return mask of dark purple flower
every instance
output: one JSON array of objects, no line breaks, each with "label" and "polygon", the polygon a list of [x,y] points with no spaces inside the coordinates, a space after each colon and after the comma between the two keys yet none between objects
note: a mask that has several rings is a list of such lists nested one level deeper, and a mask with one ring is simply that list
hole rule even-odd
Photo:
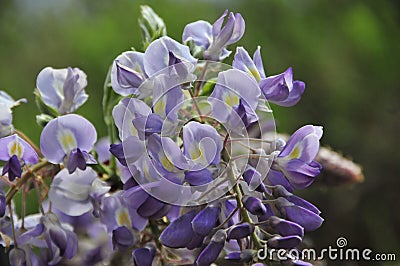
[{"label": "dark purple flower", "polygon": [[81,70],[77,68],[55,69],[51,67],[45,67],[38,75],[36,84],[43,102],[47,105],[57,109],[60,114],[70,113],[74,111],[84,103],[85,103],[88,97],[84,89],[87,85],[86,74]]},{"label": "dark purple flower", "polygon": [[240,239],[248,236],[254,232],[255,228],[256,227],[252,224],[248,223],[240,223],[242,224],[235,225],[233,226],[229,229],[227,239]]},{"label": "dark purple flower", "polygon": [[4,192],[0,187],[0,218],[4,216],[6,212],[6,198]]},{"label": "dark purple flower", "polygon": [[283,186],[278,185],[271,188],[272,194],[275,198],[283,197],[289,201],[295,204],[311,211],[317,214],[321,213],[319,209],[309,202],[287,191]]},{"label": "dark purple flower", "polygon": [[10,136],[1,138],[0,141],[0,161],[6,161],[2,171],[2,175],[8,174],[9,180],[12,181],[17,177],[21,177],[23,163],[28,164],[36,164],[38,161],[38,156],[35,151],[28,143],[15,134]]},{"label": "dark purple flower", "polygon": [[194,232],[200,235],[205,236],[209,235],[212,230],[216,225],[220,211],[220,207],[218,206],[214,206],[210,205],[212,206],[208,206],[201,211],[196,215],[192,221],[192,225],[193,229]]},{"label": "dark purple flower", "polygon": [[267,243],[269,247],[283,249],[288,249],[293,248],[297,246],[301,243],[302,239],[300,236],[294,235],[290,235],[292,236],[282,236],[284,237],[279,236],[275,236],[269,239],[268,239]]},{"label": "dark purple flower", "polygon": [[187,246],[190,242],[194,233],[193,231],[192,222],[193,218],[196,216],[196,212],[197,211],[193,210],[181,216],[169,224],[164,230],[161,234],[159,239],[161,243],[165,246],[172,248],[182,248]]},{"label": "dark purple flower", "polygon": [[320,173],[321,165],[313,160],[317,154],[319,149],[319,141],[323,134],[322,127],[318,126],[306,125],[297,130],[289,139],[284,147],[275,159],[273,167],[277,170],[281,170],[294,188],[301,189],[306,188],[314,182],[314,177]]},{"label": "dark purple flower", "polygon": [[97,139],[97,134],[93,125],[87,120],[81,116],[73,114],[68,114],[57,118],[50,121],[43,130],[40,139],[40,146],[43,154],[50,163],[58,164],[64,161],[70,173],[74,172],[77,167],[82,170],[86,170],[86,164],[95,164],[96,162],[93,157],[89,153]]},{"label": "dark purple flower", "polygon": [[227,9],[220,18],[212,25],[207,22],[202,20],[191,23],[186,26],[183,32],[183,42],[193,41],[195,45],[202,47],[204,50],[203,58],[216,61],[225,59],[231,52],[226,49],[226,45],[232,44],[240,40],[244,33],[245,27],[245,21],[239,13],[234,14],[230,12],[226,24],[222,27],[225,18],[228,13]]},{"label": "dark purple flower", "polygon": [[153,247],[146,247],[142,248],[136,248],[132,253],[133,261],[135,266],[151,266],[154,259],[156,253],[156,249]]},{"label": "dark purple flower", "polygon": [[277,75],[268,77],[260,81],[260,88],[264,95],[267,100],[278,105],[287,107],[292,106],[298,103],[305,89],[305,83],[297,80],[293,82],[293,76],[292,69],[290,66],[284,73]]},{"label": "dark purple flower", "polygon": [[112,231],[112,241],[114,250],[117,249],[123,251],[133,246],[137,241],[132,233],[128,228],[124,226],[120,226]]},{"label": "dark purple flower", "polygon": [[296,235],[302,237],[304,236],[304,231],[303,227],[302,227],[296,223],[274,216],[272,216],[268,219],[269,221],[268,225],[281,236],[289,236]]},{"label": "dark purple flower", "polygon": [[297,205],[289,201],[282,197],[275,200],[275,206],[282,216],[283,218],[291,221],[298,224],[303,227],[305,231],[313,231],[320,227],[324,219],[317,214],[307,209]]},{"label": "dark purple flower", "polygon": [[225,257],[226,260],[230,261],[247,263],[252,261],[254,258],[254,250],[245,249],[245,250],[240,251],[236,251],[228,253]]},{"label": "dark purple flower", "polygon": [[198,256],[195,263],[196,266],[207,266],[214,262],[217,259],[225,244],[227,237],[225,230],[220,229],[215,233],[211,239],[210,243],[204,248]]},{"label": "dark purple flower", "polygon": [[255,197],[249,196],[244,196],[242,199],[243,204],[244,206],[251,214],[260,216],[266,214],[267,210],[265,206],[260,199]]},{"label": "dark purple flower", "polygon": [[27,231],[18,237],[18,244],[29,244],[43,248],[44,247],[48,247],[48,253],[49,265],[56,265],[63,258],[71,259],[76,255],[78,246],[78,239],[75,233],[70,230],[62,225],[57,217],[54,213],[48,213],[40,218],[40,223],[31,229]]}]

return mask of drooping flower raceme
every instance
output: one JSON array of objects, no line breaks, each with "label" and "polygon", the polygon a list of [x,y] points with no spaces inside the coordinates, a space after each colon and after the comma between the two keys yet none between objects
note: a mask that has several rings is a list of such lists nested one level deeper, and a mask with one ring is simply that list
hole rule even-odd
[{"label": "drooping flower raceme", "polygon": [[[202,47],[204,49],[203,58],[216,61],[222,60],[229,56],[231,52],[226,49],[226,46],[234,43],[241,39],[244,33],[245,27],[245,21],[239,13],[234,14],[230,11],[229,16],[227,9],[220,18],[212,25],[208,22],[202,20],[191,23],[186,26],[183,32],[183,42],[193,41],[195,45]],[[223,27],[224,19],[228,14],[228,18],[226,23]]]},{"label": "drooping flower raceme", "polygon": [[[47,66],[38,74],[36,98],[41,113],[37,118],[38,124],[44,127],[40,139],[40,160],[36,153],[37,147],[22,133],[0,138],[0,160],[5,162],[2,172],[12,181],[17,177],[24,177],[13,182],[0,178],[0,245],[15,245],[8,256],[12,265],[50,265],[69,264],[71,258],[83,265],[106,264],[162,265],[166,264],[207,266],[215,262],[245,264],[258,260],[258,264],[280,262],[286,265],[310,265],[286,253],[291,249],[299,249],[305,233],[319,228],[324,221],[318,208],[306,200],[295,195],[295,189],[303,189],[312,184],[322,168],[315,160],[323,127],[308,125],[298,129],[286,142],[276,139],[274,122],[268,101],[284,106],[291,106],[299,101],[306,85],[302,81],[294,81],[291,68],[281,74],[268,77],[265,73],[259,46],[252,59],[243,47],[237,47],[232,68],[218,62],[229,56],[228,46],[238,41],[244,34],[245,23],[241,15],[226,12],[212,25],[204,20],[191,23],[184,28],[182,44],[166,36],[166,28],[162,19],[149,7],[143,7],[139,21],[144,37],[144,49],[124,52],[114,59],[104,86],[103,112],[109,136],[103,138],[95,145],[97,138],[95,127],[84,117],[72,113],[88,98],[84,90],[87,84],[85,73],[77,68],[55,69]],[[0,90],[0,135],[10,135],[12,131],[11,108],[20,102]],[[36,190],[40,213],[18,218],[15,211],[13,197],[18,191],[22,191],[23,207],[32,189]],[[265,245],[282,251],[284,258],[256,258],[257,251]]]},{"label": "drooping flower raceme", "polygon": [[3,168],[2,175],[8,174],[9,180],[12,181],[17,177],[21,177],[23,164],[36,164],[38,161],[38,156],[34,149],[24,140],[15,134],[10,136],[6,137],[0,139],[0,160],[7,162]]},{"label": "drooping flower raceme", "polygon": [[36,85],[42,99],[45,104],[54,108],[61,114],[66,114],[74,111],[84,103],[85,103],[88,97],[84,90],[87,85],[87,81],[86,74],[78,68],[55,69],[51,67],[45,67],[38,75]]},{"label": "drooping flower raceme", "polygon": [[64,162],[70,174],[77,168],[85,170],[87,164],[95,164],[96,162],[92,155],[89,153],[97,139],[97,134],[93,125],[86,119],[78,115],[72,114],[68,114],[54,119],[47,124],[43,130],[40,139],[40,146],[43,154],[49,162],[56,164]]}]

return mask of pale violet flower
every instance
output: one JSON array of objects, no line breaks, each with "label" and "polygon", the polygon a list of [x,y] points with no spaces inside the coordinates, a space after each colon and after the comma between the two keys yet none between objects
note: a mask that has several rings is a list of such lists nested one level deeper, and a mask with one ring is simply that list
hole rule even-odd
[{"label": "pale violet flower", "polygon": [[3,137],[12,134],[14,130],[12,123],[12,108],[19,105],[21,103],[26,103],[26,99],[20,99],[16,101],[8,94],[5,92],[0,90],[0,137]]},{"label": "pale violet flower", "polygon": [[55,69],[51,67],[45,67],[38,75],[36,85],[43,101],[47,105],[56,109],[61,114],[65,114],[73,112],[84,103],[85,103],[88,97],[84,90],[87,85],[87,78],[85,73],[78,68],[72,68],[70,67],[62,69]]},{"label": "pale violet flower", "polygon": [[89,153],[97,139],[97,134],[93,125],[87,120],[81,116],[74,114],[68,114],[52,120],[46,125],[41,134],[40,141],[41,150],[45,158],[50,162],[56,164],[64,162],[70,173],[74,172],[77,167],[82,170],[86,170],[86,164],[95,164],[96,162],[91,154]]},{"label": "pale violet flower", "polygon": [[[183,42],[193,41],[194,44],[204,49],[204,53],[203,55],[204,59],[219,61],[225,59],[231,52],[226,49],[226,46],[234,43],[241,39],[245,30],[245,22],[239,12],[235,14],[230,11],[229,16],[227,9],[220,18],[212,25],[208,22],[202,20],[191,23],[186,26],[183,32],[183,37],[182,35]],[[227,15],[228,17],[226,24],[222,26]]]},{"label": "pale violet flower", "polygon": [[24,140],[14,133],[13,135],[5,137],[0,139],[0,161],[5,161],[6,163],[3,168],[2,175],[8,174],[9,180],[12,181],[17,177],[21,177],[22,171],[22,166],[25,164],[36,164],[38,161],[38,156],[34,149]]},{"label": "pale violet flower", "polygon": [[88,212],[94,209],[93,203],[98,197],[107,193],[110,188],[104,182],[97,178],[97,174],[92,168],[88,168],[85,170],[78,169],[70,175],[67,169],[61,170],[54,178],[49,191],[49,199],[56,208],[62,212],[70,216],[78,216]]}]

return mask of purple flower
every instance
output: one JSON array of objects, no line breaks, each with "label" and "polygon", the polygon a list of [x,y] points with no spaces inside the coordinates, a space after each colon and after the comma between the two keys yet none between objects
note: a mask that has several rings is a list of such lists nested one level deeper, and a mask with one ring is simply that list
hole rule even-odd
[{"label": "purple flower", "polygon": [[115,106],[112,112],[113,118],[114,118],[114,122],[118,129],[119,133],[119,137],[121,141],[123,141],[130,136],[134,136],[144,140],[144,136],[143,132],[140,132],[133,122],[135,119],[142,118],[147,118],[153,112],[147,104],[140,100],[135,98],[124,98]]},{"label": "purple flower", "polygon": [[188,163],[186,158],[182,152],[179,147],[171,138],[167,137],[160,137],[157,135],[151,135],[148,139],[148,152],[151,157],[154,164],[157,169],[165,178],[165,174],[172,173],[179,175],[183,174],[183,170],[188,168]]},{"label": "purple flower", "polygon": [[145,247],[143,248],[137,248],[132,252],[132,256],[134,263],[135,266],[151,266],[153,261],[156,254],[156,250],[155,247]]},{"label": "purple flower", "polygon": [[195,264],[197,266],[207,266],[214,262],[217,259],[225,244],[227,237],[225,230],[220,229],[215,233],[211,239],[210,243],[204,248],[197,258]]},{"label": "purple flower", "polygon": [[38,161],[38,156],[32,147],[28,143],[15,134],[10,136],[6,137],[0,139],[0,161],[6,161],[2,171],[2,175],[8,174],[9,180],[12,181],[17,177],[21,177],[23,164],[36,164]]},{"label": "purple flower", "polygon": [[304,237],[304,228],[299,225],[293,222],[285,220],[275,216],[271,216],[268,220],[269,221],[268,225],[276,232],[280,235],[283,236],[289,236],[296,235],[300,237]]},{"label": "purple flower", "polygon": [[256,227],[252,224],[248,223],[240,223],[242,224],[235,225],[233,226],[229,229],[227,239],[240,239],[248,236],[254,232],[255,228]]},{"label": "purple flower", "polygon": [[78,240],[76,234],[60,223],[60,222],[56,215],[52,213],[48,213],[40,218],[40,222],[34,227],[18,237],[18,244],[28,244],[36,246],[40,248],[47,247],[48,249],[48,265],[55,265],[64,258],[71,259],[76,255],[78,246]]},{"label": "purple flower", "polygon": [[192,121],[183,126],[182,132],[183,136],[184,153],[186,157],[190,158],[191,170],[196,171],[202,170],[206,168],[211,165],[218,165],[220,162],[222,147],[223,145],[221,137],[215,129],[209,125],[203,124],[193,121]]},{"label": "purple flower", "polygon": [[41,151],[48,161],[55,164],[58,164],[64,161],[70,174],[78,168],[82,170],[86,170],[86,164],[95,164],[96,162],[93,157],[89,153],[97,139],[97,134],[93,125],[87,120],[81,116],[73,114],[68,114],[52,120],[46,125],[41,134],[40,143]]},{"label": "purple flower", "polygon": [[284,73],[273,76],[268,77],[260,81],[260,87],[262,92],[267,100],[278,105],[287,107],[292,106],[298,103],[305,89],[305,83],[297,80],[293,82],[293,76],[292,69],[290,66]]},{"label": "purple flower", "polygon": [[79,216],[92,210],[93,210],[93,202],[109,191],[110,187],[106,185],[106,183],[97,178],[97,174],[92,168],[87,168],[86,170],[82,171],[78,169],[70,175],[66,169],[61,170],[54,178],[49,191],[49,199],[56,208],[62,212],[70,216]]},{"label": "purple flower", "polygon": [[74,111],[87,101],[88,95],[86,94],[84,89],[87,85],[87,81],[86,74],[81,70],[77,68],[73,68],[69,67],[64,69],[55,69],[51,67],[45,67],[38,75],[36,84],[43,102],[47,105],[57,109],[60,114],[70,113]]},{"label": "purple flower", "polygon": [[252,261],[254,258],[254,250],[246,249],[244,250],[231,252],[225,256],[225,259],[229,261],[240,262],[248,263]]},{"label": "purple flower", "polygon": [[233,67],[247,73],[258,82],[263,94],[267,100],[281,106],[292,106],[298,103],[305,89],[305,83],[301,81],[293,81],[293,77],[292,68],[288,68],[284,73],[274,76],[266,77],[260,52],[260,47],[258,47],[254,54],[253,58],[252,60],[248,53],[243,47],[238,47],[235,56],[233,63]]},{"label": "purple flower", "polygon": [[205,21],[200,20],[186,25],[182,35],[183,42],[193,41],[194,44],[204,49],[203,58],[216,61],[225,59],[231,52],[226,49],[226,46],[234,43],[241,39],[244,33],[245,27],[245,21],[239,13],[234,14],[230,12],[226,23],[223,27],[224,20],[228,13],[227,9],[220,18],[212,25]]},{"label": "purple flower", "polygon": [[117,228],[112,231],[112,239],[114,250],[117,249],[123,251],[131,247],[138,242],[138,239],[135,239],[135,237],[132,233],[127,227],[123,226]]},{"label": "purple flower", "polygon": [[210,205],[212,206],[208,206],[201,211],[196,215],[192,221],[192,223],[193,231],[198,234],[202,236],[206,236],[210,234],[212,230],[215,226],[219,216],[220,212],[220,207],[218,206],[214,206]]},{"label": "purple flower", "polygon": [[3,137],[12,134],[13,130],[12,121],[12,108],[19,105],[21,103],[25,103],[27,99],[21,99],[16,101],[9,95],[5,92],[0,90],[0,137]]},{"label": "purple flower", "polygon": [[137,94],[140,86],[147,77],[147,76],[144,70],[143,61],[144,54],[139,52],[133,51],[127,51],[118,56],[114,61],[111,71],[111,85],[115,92],[123,96],[127,96],[131,94]]},{"label": "purple flower", "polygon": [[256,215],[262,215],[266,214],[267,210],[265,206],[260,199],[255,197],[249,196],[244,196],[242,199],[243,204],[244,206],[251,214]]},{"label": "purple flower", "polygon": [[196,212],[194,210],[184,214],[178,218],[168,225],[161,234],[159,239],[161,243],[165,246],[172,248],[181,248],[185,247],[189,244],[192,239],[194,232],[193,233],[192,222],[193,218],[196,216]]},{"label": "purple flower", "polygon": [[[188,74],[194,71],[194,68],[197,62],[197,60],[190,53],[189,47],[181,44],[167,36],[164,36],[154,41],[149,45],[144,54],[144,62],[143,62],[145,71],[149,77],[157,74],[161,74],[160,71],[165,71],[168,67],[177,64],[182,63],[189,69]],[[176,73],[181,73],[178,68]],[[161,72],[162,74],[167,72]]]},{"label": "purple flower", "polygon": [[314,177],[320,173],[321,165],[315,161],[313,161],[319,150],[319,141],[323,134],[322,127],[318,126],[306,125],[297,130],[290,138],[282,150],[274,160],[274,169],[282,171],[292,186],[298,189],[302,189],[308,187],[314,181]]},{"label": "purple flower", "polygon": [[305,208],[297,205],[293,203],[282,197],[275,200],[275,206],[283,218],[298,224],[299,225],[304,228],[305,231],[313,231],[320,227],[324,219],[318,215],[320,213],[316,213]]},{"label": "purple flower", "polygon": [[259,97],[261,93],[259,88],[256,82],[246,74],[239,70],[235,69],[219,72],[217,82],[213,91],[208,100],[212,107],[212,116],[219,121],[224,124],[227,128],[236,132],[242,132],[249,124],[258,120],[255,110],[257,109]]},{"label": "purple flower", "polygon": [[109,232],[111,232],[119,227],[124,226],[127,228],[136,230],[141,231],[146,227],[148,220],[142,217],[138,214],[136,209],[126,204],[127,203],[123,200],[122,193],[124,192],[117,192],[110,196],[102,198],[102,201],[100,215],[101,222],[106,225]]},{"label": "purple flower", "polygon": [[267,241],[268,246],[273,248],[284,249],[288,249],[293,248],[297,246],[301,243],[302,239],[300,236],[295,235],[292,235],[288,236],[275,236],[271,238]]},{"label": "purple flower", "polygon": [[262,80],[266,78],[262,60],[260,52],[260,46],[258,46],[257,49],[254,54],[252,60],[251,58],[246,50],[242,47],[237,47],[236,53],[232,64],[233,68],[235,68],[247,73],[254,78],[257,82],[258,83]]}]

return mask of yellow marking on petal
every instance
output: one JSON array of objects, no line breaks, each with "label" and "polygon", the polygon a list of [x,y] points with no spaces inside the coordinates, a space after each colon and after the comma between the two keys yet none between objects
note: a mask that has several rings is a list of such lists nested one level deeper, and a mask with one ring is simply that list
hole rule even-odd
[{"label": "yellow marking on petal", "polygon": [[154,112],[160,115],[164,115],[165,112],[166,102],[164,97],[158,100],[154,106]]},{"label": "yellow marking on petal", "polygon": [[288,156],[288,158],[292,159],[296,159],[300,157],[299,156],[301,155],[301,147],[300,149],[299,145],[296,145],[292,151]]},{"label": "yellow marking on petal", "polygon": [[192,149],[190,153],[191,155],[192,160],[194,160],[202,156],[202,150],[198,147],[194,147],[196,148]]},{"label": "yellow marking on petal", "polygon": [[137,137],[138,136],[138,132],[134,125],[131,123],[130,124],[130,129],[132,136],[136,136]]},{"label": "yellow marking on petal", "polygon": [[75,137],[72,131],[68,129],[63,129],[58,131],[58,135],[57,137],[59,142],[65,153],[67,153],[76,148],[77,148],[77,142]]},{"label": "yellow marking on petal", "polygon": [[240,99],[236,93],[225,93],[224,98],[225,103],[231,108],[235,106],[238,106],[239,104]]},{"label": "yellow marking on petal", "polygon": [[20,159],[21,159],[24,152],[24,147],[17,141],[19,140],[15,140],[15,141],[10,142],[8,146],[8,149],[10,157],[14,155],[15,155]]},{"label": "yellow marking on petal", "polygon": [[129,228],[131,225],[131,220],[128,212],[126,208],[121,208],[117,210],[116,215],[116,220],[118,225],[121,226],[125,226]]},{"label": "yellow marking on petal", "polygon": [[163,154],[161,155],[160,156],[160,161],[163,166],[167,171],[172,172],[175,168],[174,166],[167,157]]},{"label": "yellow marking on petal", "polygon": [[248,68],[248,71],[246,71],[258,81],[256,82],[260,82],[261,78],[260,74],[256,68]]}]

